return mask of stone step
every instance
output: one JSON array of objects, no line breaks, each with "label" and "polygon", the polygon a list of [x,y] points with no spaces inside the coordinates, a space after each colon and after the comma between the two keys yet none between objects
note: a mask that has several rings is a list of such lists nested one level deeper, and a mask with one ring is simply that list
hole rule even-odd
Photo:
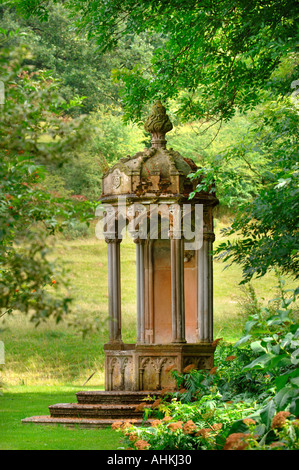
[{"label": "stone step", "polygon": [[112,419],[128,419],[137,418],[141,419],[143,415],[143,411],[141,410],[136,411],[135,409],[138,404],[123,405],[115,404],[92,404],[70,403],[61,403],[49,406],[50,416],[54,418],[61,417],[81,418]]},{"label": "stone step", "polygon": [[76,393],[78,403],[83,404],[134,404],[136,405],[147,401],[146,398],[149,397],[153,398],[155,397],[159,398],[161,392],[157,391],[153,392],[154,391],[80,391]]},{"label": "stone step", "polygon": [[[35,416],[31,417],[21,420],[23,424],[32,423],[44,425],[62,425],[66,427],[94,428],[110,428],[111,426],[116,420],[110,419],[84,418],[68,417]],[[134,424],[136,426],[140,426],[142,425],[146,426],[150,425],[152,420],[150,419],[145,422],[138,418]]]}]

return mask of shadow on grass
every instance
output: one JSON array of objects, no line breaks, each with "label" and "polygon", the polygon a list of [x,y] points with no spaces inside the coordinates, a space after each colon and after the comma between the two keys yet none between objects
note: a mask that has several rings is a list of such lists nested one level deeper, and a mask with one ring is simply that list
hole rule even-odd
[{"label": "shadow on grass", "polygon": [[80,388],[69,387],[69,391],[65,390],[65,386],[63,391],[55,390],[44,391],[38,390],[36,392],[32,386],[28,391],[25,386],[22,390],[19,386],[17,390],[4,390],[3,394],[0,398],[0,436],[1,434],[0,447],[1,450],[115,450],[121,446],[119,434],[109,428],[107,429],[83,429],[78,427],[70,428],[60,425],[40,425],[32,423],[23,424],[21,420],[27,417],[42,415],[49,415],[49,411],[48,406],[58,403],[76,403],[76,393]]}]

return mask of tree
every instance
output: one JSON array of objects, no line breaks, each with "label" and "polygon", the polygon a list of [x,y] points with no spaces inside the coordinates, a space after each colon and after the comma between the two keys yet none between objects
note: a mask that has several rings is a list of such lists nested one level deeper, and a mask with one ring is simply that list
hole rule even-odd
[{"label": "tree", "polygon": [[[28,53],[25,48],[12,49],[4,47],[0,50],[1,79],[5,89],[5,103],[0,105],[1,118],[0,127],[0,172],[1,176],[0,191],[0,306],[1,316],[16,310],[28,313],[36,324],[50,316],[59,321],[64,313],[68,312],[71,299],[68,290],[68,283],[63,269],[55,260],[51,260],[53,236],[56,230],[63,230],[64,225],[71,219],[87,220],[94,215],[93,204],[86,202],[82,203],[53,196],[40,182],[44,177],[48,164],[61,165],[83,145],[89,134],[84,118],[71,119],[65,117],[64,112],[70,105],[59,95],[58,84],[49,73],[41,72],[32,74],[21,65]],[[5,46],[5,37],[1,44]]]},{"label": "tree", "polygon": [[[220,127],[224,121],[231,120],[237,111],[242,114],[261,106],[260,116],[240,145],[223,153],[212,161],[210,167],[200,170],[203,180],[196,190],[208,187],[208,182],[216,177],[229,192],[231,188],[230,180],[243,184],[235,169],[226,165],[234,152],[246,164],[256,186],[255,190],[248,193],[248,201],[237,208],[236,220],[230,233],[240,230],[245,238],[220,247],[226,259],[232,259],[244,267],[244,280],[249,280],[255,274],[262,275],[270,268],[277,266],[294,275],[297,269],[298,211],[296,185],[297,174],[295,137],[298,130],[298,112],[288,97],[292,92],[291,83],[298,78],[298,60],[296,55],[298,3],[285,0],[254,0],[250,2],[243,0],[185,0],[142,0],[137,3],[132,0],[125,0],[120,3],[115,0],[95,0],[89,1],[75,0],[66,3],[67,8],[76,13],[77,28],[98,43],[103,51],[113,50],[122,38],[146,32],[152,36],[159,35],[161,43],[155,47],[150,67],[141,65],[114,71],[115,80],[123,82],[122,97],[126,111],[126,118],[140,119],[146,106],[156,98],[165,102],[175,101],[175,115],[182,121],[198,121],[205,131],[216,124]],[[47,2],[40,0],[29,2],[20,1],[17,8],[24,14],[35,14],[44,20],[47,16]],[[258,165],[252,165],[249,156],[256,153]]]},{"label": "tree", "polygon": [[125,40],[119,45],[117,53],[101,53],[97,44],[88,40],[84,34],[78,34],[73,28],[74,18],[70,18],[63,2],[57,2],[47,1],[48,21],[42,22],[36,15],[25,18],[17,14],[14,6],[9,7],[7,3],[0,8],[0,28],[12,32],[19,31],[18,35],[13,34],[7,38],[7,44],[15,47],[20,44],[26,44],[31,54],[24,58],[25,65],[30,67],[32,71],[46,70],[51,71],[52,76],[60,80],[60,94],[69,102],[77,96],[84,97],[82,106],[69,108],[66,112],[72,115],[91,113],[99,108],[115,105],[120,106],[119,92],[119,84],[113,83],[110,70],[124,67],[127,68],[137,63],[147,64],[150,60],[152,47],[146,37],[136,39],[133,37]]},{"label": "tree", "polygon": [[[252,115],[249,131],[239,143],[227,149],[217,168],[202,169],[197,172],[198,177],[201,173],[204,177],[202,183],[197,187],[197,191],[209,188],[212,180],[216,179],[216,188],[218,180],[221,187],[225,183],[234,186],[235,180],[239,177],[238,173],[231,172],[231,178],[227,178],[227,170],[224,162],[231,159],[247,162],[253,175],[252,180],[255,185],[255,191],[248,200],[243,200],[237,209],[235,217],[230,227],[223,231],[228,238],[217,247],[216,254],[226,262],[235,262],[243,267],[243,283],[249,281],[255,276],[261,277],[270,269],[279,269],[284,274],[298,277],[299,270],[298,247],[299,208],[298,161],[299,150],[298,139],[299,123],[298,108],[294,105],[289,97],[277,97],[276,100],[269,100]],[[252,167],[250,163],[252,152],[257,154]]]},{"label": "tree", "polygon": [[[130,116],[140,119],[144,105],[160,97],[164,101],[175,98],[179,102],[178,113],[181,119],[189,120],[194,118],[217,122],[231,118],[237,108],[241,111],[245,111],[255,106],[261,99],[260,92],[265,86],[273,71],[284,57],[296,48],[298,4],[294,1],[282,0],[216,0],[187,0],[183,2],[179,0],[142,0],[137,3],[132,0],[119,1],[115,0],[94,0],[87,2],[83,0],[65,2],[66,7],[76,13],[77,27],[89,37],[96,41],[103,51],[115,48],[121,39],[146,32],[163,38],[163,43],[156,47],[153,56],[151,67],[139,65],[129,69],[122,69],[118,75],[124,82],[123,99]],[[47,0],[17,1],[17,8],[24,14],[34,14],[43,19],[48,17]]]}]

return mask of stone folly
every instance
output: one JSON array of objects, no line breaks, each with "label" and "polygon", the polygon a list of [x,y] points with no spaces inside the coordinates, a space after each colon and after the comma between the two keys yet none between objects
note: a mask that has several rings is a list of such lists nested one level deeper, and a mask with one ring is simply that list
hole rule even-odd
[{"label": "stone folly", "polygon": [[[159,390],[176,386],[169,370],[175,368],[180,372],[191,363],[201,370],[213,368],[213,285],[212,246],[214,239],[212,210],[219,203],[213,191],[196,193],[193,199],[188,200],[199,181],[193,181],[187,176],[198,169],[193,161],[166,147],[165,134],[173,128],[163,106],[158,101],[145,123],[145,130],[152,134],[151,147],[130,157],[120,159],[103,177],[101,202],[111,208],[111,223],[107,214],[104,234],[108,250],[109,288],[109,342],[104,345],[105,355],[105,387],[107,391],[132,391]],[[120,254],[122,237],[119,224],[128,227],[136,245],[137,307],[137,344],[124,344],[121,335],[121,289]],[[177,217],[183,220],[187,205],[190,209],[190,220],[194,221],[196,205],[201,207],[203,218],[203,239],[199,249],[184,249],[185,241],[181,223],[177,225]],[[154,238],[150,226],[150,210],[153,206],[168,207],[168,212],[162,209]],[[162,236],[163,219],[168,216],[168,237]],[[119,205],[119,199],[123,197],[130,209],[124,212]]]},{"label": "stone folly", "polygon": [[[187,365],[201,369],[211,369],[213,365],[213,283],[212,246],[214,239],[212,210],[219,203],[213,191],[196,193],[190,201],[189,194],[194,191],[198,182],[187,177],[198,169],[193,161],[166,147],[165,134],[173,128],[163,106],[158,102],[154,106],[144,128],[152,135],[151,147],[130,157],[123,158],[104,175],[101,196],[102,206],[109,208],[105,217],[104,236],[107,243],[108,263],[109,313],[109,341],[104,345],[105,357],[105,391],[81,391],[77,393],[77,403],[60,403],[49,406],[50,416],[35,416],[23,419],[23,423],[78,425],[82,427],[108,427],[116,420],[133,420],[137,426],[143,424],[143,407],[159,396],[161,390],[175,388],[175,383],[171,373],[172,368],[181,373]],[[126,344],[122,341],[121,328],[121,277],[120,260],[122,236],[122,227],[127,227],[136,245],[136,265],[137,291],[136,308],[137,336],[135,344]],[[187,218],[194,229],[196,244],[186,237],[185,223]],[[154,205],[154,214],[158,207],[158,224],[151,225],[152,209]],[[201,215],[201,228],[197,230],[196,217],[198,207]],[[120,199],[125,202],[126,208],[119,204]],[[196,239],[197,231],[203,236]]]}]

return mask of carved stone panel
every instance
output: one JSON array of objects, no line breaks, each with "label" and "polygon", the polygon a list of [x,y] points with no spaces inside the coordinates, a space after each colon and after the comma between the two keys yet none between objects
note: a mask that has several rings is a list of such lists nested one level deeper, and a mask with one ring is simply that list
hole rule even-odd
[{"label": "carved stone panel", "polygon": [[107,344],[105,348],[105,390],[150,391],[161,390],[166,388],[171,389],[176,389],[176,383],[171,373],[175,368],[180,374],[187,365],[194,364],[197,369],[211,369],[213,366],[213,359],[214,347],[210,344],[170,344],[166,345],[156,344],[130,345],[122,344],[119,350],[114,346]]},{"label": "carved stone panel", "polygon": [[130,355],[115,354],[106,357],[106,378],[107,386],[106,384],[108,390],[134,390],[133,362],[133,357]]},{"label": "carved stone panel", "polygon": [[154,356],[150,357],[141,357],[139,361],[139,372],[140,376],[139,383],[140,390],[160,390],[164,388],[170,388],[175,386],[175,382],[173,378],[167,369],[175,366],[177,361],[175,357],[165,357]]},{"label": "carved stone panel", "polygon": [[194,364],[195,368],[198,369],[211,369],[213,366],[213,356],[210,354],[208,355],[188,356],[183,358],[183,369],[189,365]]}]

